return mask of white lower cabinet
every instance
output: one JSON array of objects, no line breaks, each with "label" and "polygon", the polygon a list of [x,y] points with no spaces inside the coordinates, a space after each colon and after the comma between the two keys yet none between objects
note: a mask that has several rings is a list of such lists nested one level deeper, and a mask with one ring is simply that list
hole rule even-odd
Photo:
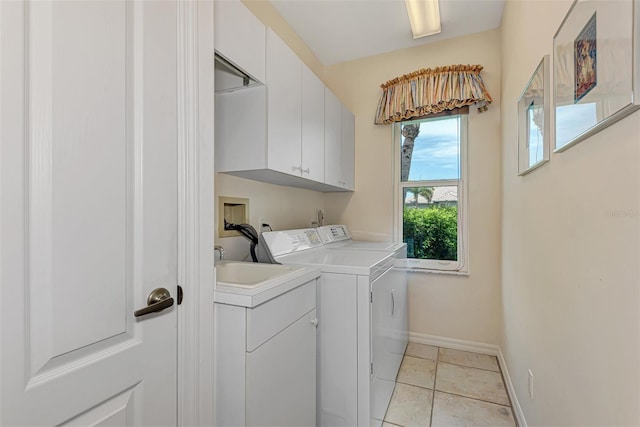
[{"label": "white lower cabinet", "polygon": [[245,307],[214,303],[216,336],[215,341],[215,380],[214,409],[216,426],[316,426],[316,327],[318,322],[316,315],[316,279],[255,307]]},{"label": "white lower cabinet", "polygon": [[316,404],[316,337],[313,323],[316,318],[316,310],[314,309],[258,348],[246,355],[246,426],[264,425],[279,426],[315,426],[316,422],[315,408]]}]

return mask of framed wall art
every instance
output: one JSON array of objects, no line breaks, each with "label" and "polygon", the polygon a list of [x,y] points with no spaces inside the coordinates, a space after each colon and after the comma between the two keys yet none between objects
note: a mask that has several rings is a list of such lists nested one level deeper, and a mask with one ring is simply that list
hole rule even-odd
[{"label": "framed wall art", "polygon": [[518,103],[518,175],[524,175],[544,164],[549,160],[550,142],[550,112],[551,108],[550,101],[550,74],[549,55],[545,55],[537,67],[520,96]]},{"label": "framed wall art", "polygon": [[635,0],[600,1],[586,0],[575,0],[555,36],[553,42],[554,67],[555,127],[555,151],[562,151],[594,134],[640,108],[638,71],[640,70],[638,54],[634,48],[639,40],[639,10]]}]

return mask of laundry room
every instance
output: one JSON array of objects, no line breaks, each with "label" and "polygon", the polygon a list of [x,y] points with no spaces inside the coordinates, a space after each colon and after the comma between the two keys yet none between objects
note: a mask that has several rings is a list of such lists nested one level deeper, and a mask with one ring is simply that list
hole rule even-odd
[{"label": "laundry room", "polygon": [[0,426],[287,426],[291,427],[640,426],[640,0],[0,0]]},{"label": "laundry room", "polygon": [[[330,50],[331,37],[317,54],[303,38],[322,46],[312,24],[302,18],[301,6],[245,0],[243,4],[269,30],[277,34],[302,62],[355,117],[354,191],[313,190],[294,180],[279,186],[269,173],[215,173],[216,204],[223,197],[240,197],[249,200],[247,221],[259,232],[304,229],[333,224],[345,224],[354,240],[389,242],[403,241],[402,200],[410,207],[413,199],[394,176],[400,174],[399,148],[404,140],[399,124],[375,124],[384,83],[419,70],[459,64],[481,64],[480,74],[491,99],[485,111],[472,103],[465,117],[464,186],[459,193],[461,220],[461,268],[408,268],[408,342],[439,348],[441,355],[454,350],[498,358],[509,409],[518,425],[638,424],[638,337],[638,239],[639,225],[638,127],[634,118],[624,119],[565,152],[551,147],[540,163],[525,174],[518,162],[518,103],[526,84],[545,55],[553,55],[554,37],[568,12],[572,2],[507,2],[494,26],[400,49],[381,49],[373,54],[348,51],[356,42],[336,52]],[[225,259],[250,261],[250,240],[242,236],[220,238],[217,234],[215,243],[224,247]],[[436,405],[447,406],[437,398],[450,392],[500,405],[500,400],[440,388],[436,377],[430,412],[432,425],[453,425],[455,417],[437,424]],[[246,133],[233,134],[239,127],[234,123],[228,136],[238,158],[258,155],[238,140]],[[269,168],[269,146],[254,146],[267,163],[254,169]],[[358,23],[350,37],[366,37],[366,25]],[[390,424],[404,425],[403,417],[383,419]],[[621,361],[605,369],[604,364],[611,356]],[[416,141],[414,154],[428,153]],[[248,129],[252,124],[245,114],[241,119]],[[428,124],[422,124],[421,134],[428,135]],[[224,226],[217,216],[216,233]],[[424,201],[424,195],[415,198],[416,206]],[[216,155],[222,142],[216,139]],[[339,59],[350,53],[354,59]],[[216,214],[225,215],[218,205]],[[604,390],[619,390],[607,395]]]}]

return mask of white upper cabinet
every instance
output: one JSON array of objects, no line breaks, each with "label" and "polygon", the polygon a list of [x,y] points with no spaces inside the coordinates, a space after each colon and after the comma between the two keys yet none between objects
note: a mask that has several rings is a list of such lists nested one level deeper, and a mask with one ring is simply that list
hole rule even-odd
[{"label": "white upper cabinet", "polygon": [[268,162],[268,168],[285,173],[300,176],[302,168],[301,161],[302,110],[302,62],[296,55],[270,28],[267,32],[267,60],[266,64],[267,74]]},{"label": "white upper cabinet", "polygon": [[325,161],[325,183],[337,187],[341,187],[342,163],[341,157],[342,133],[342,105],[338,98],[327,88],[325,88],[324,104],[325,120],[324,153]]},{"label": "white upper cabinet", "polygon": [[325,112],[324,107],[324,95],[325,87],[321,80],[305,65],[303,65],[302,72],[302,154],[301,162],[302,166],[302,176],[309,179],[320,182],[324,182],[325,171],[324,134],[325,130],[324,119]]},{"label": "white upper cabinet", "polygon": [[216,171],[222,172],[254,180],[321,191],[349,191],[353,189],[353,116],[323,83],[271,29],[266,29],[266,68],[264,86],[255,86],[233,91],[216,92]]},{"label": "white upper cabinet", "polygon": [[347,190],[354,190],[355,135],[355,120],[354,116],[339,100],[328,88],[325,88],[325,183],[334,186]]},{"label": "white upper cabinet", "polygon": [[264,83],[266,78],[265,65],[265,37],[266,27],[244,5],[240,0],[214,1],[214,37],[215,50],[226,59],[259,81]]},{"label": "white upper cabinet", "polygon": [[341,178],[340,187],[350,190],[354,190],[355,186],[355,117],[353,113],[346,108],[346,106],[342,105],[342,131]]},{"label": "white upper cabinet", "polygon": [[[252,171],[266,169],[267,165],[266,151],[267,137],[266,110],[267,100],[266,86],[257,86],[237,91],[215,94],[215,153],[216,171],[229,173],[238,175],[236,171]],[[256,179],[246,175],[246,178]]]}]

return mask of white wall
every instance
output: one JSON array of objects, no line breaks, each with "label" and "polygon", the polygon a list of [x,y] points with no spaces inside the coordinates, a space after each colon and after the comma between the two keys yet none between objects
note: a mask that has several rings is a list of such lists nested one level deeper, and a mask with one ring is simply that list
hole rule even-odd
[{"label": "white wall", "polygon": [[455,64],[482,64],[485,68],[482,74],[489,92],[496,100],[483,115],[471,110],[469,118],[469,189],[470,275],[466,277],[410,273],[410,331],[418,333],[497,344],[501,327],[500,302],[500,124],[500,31],[493,30],[474,35],[397,51],[363,59],[325,67],[325,82],[356,115],[356,192],[351,194],[330,194],[325,197],[326,214],[331,221],[345,223],[352,228],[356,237],[383,240],[392,240],[393,222],[392,125],[373,125],[377,104],[381,93],[380,84],[395,77],[423,68]]},{"label": "white wall", "polygon": [[[311,218],[317,218],[317,209],[324,209],[324,194],[318,192],[290,187],[268,184],[219,173],[215,176],[216,213],[218,208],[218,196],[249,198],[249,204],[250,223],[259,231],[259,217],[265,218],[274,230],[311,227]],[[225,252],[225,259],[242,260],[249,256],[249,241],[243,237],[231,237],[219,238],[218,229],[216,224],[215,244],[224,246]]]},{"label": "white wall", "polygon": [[[640,304],[639,293],[640,183],[640,114],[636,113],[562,153],[552,154],[550,163],[524,177],[517,177],[516,102],[524,86],[543,55],[552,53],[552,38],[572,2],[564,1],[508,1],[502,23],[502,134],[503,180],[502,306],[504,327],[501,344],[518,397],[529,425],[608,425],[640,425]],[[527,368],[534,372],[534,400],[529,399],[527,389]]]}]

